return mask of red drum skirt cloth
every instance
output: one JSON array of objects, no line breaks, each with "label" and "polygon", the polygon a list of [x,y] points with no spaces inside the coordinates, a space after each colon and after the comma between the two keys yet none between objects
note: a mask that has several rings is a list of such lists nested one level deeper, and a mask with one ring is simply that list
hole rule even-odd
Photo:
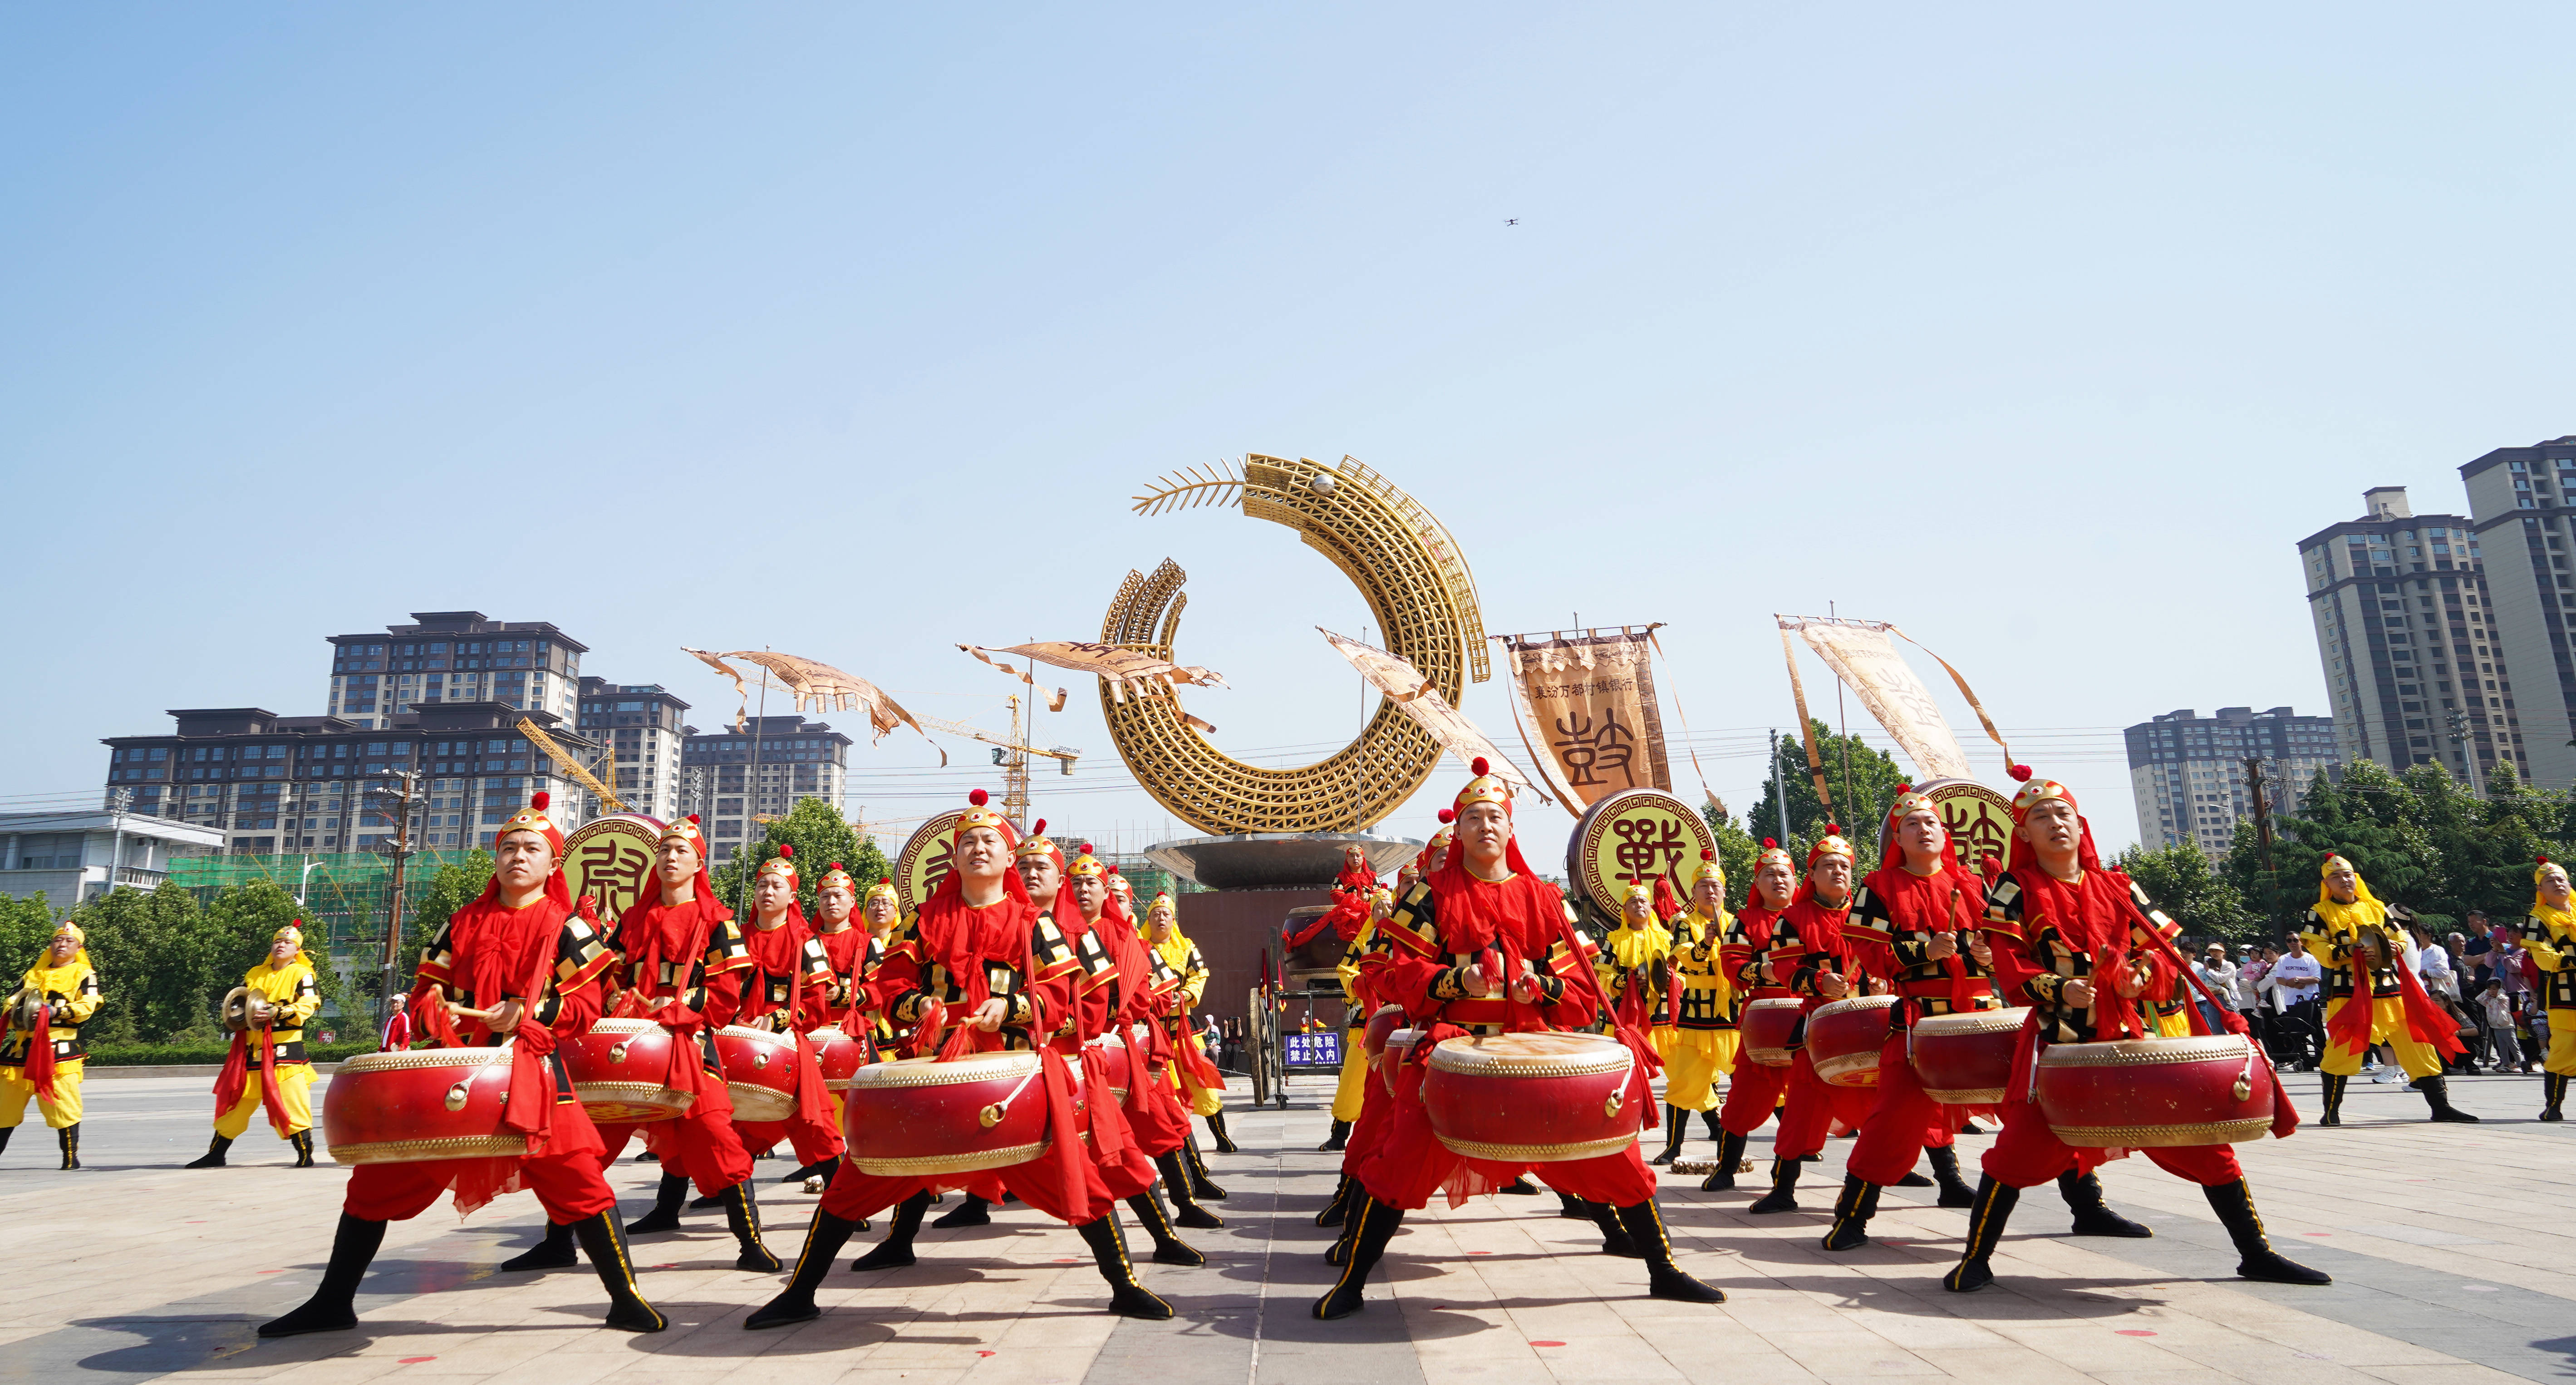
[{"label": "red drum skirt cloth", "polygon": [[346,1214],[369,1221],[400,1221],[417,1216],[453,1187],[461,1209],[468,1212],[496,1195],[524,1189],[534,1192],[553,1224],[570,1224],[616,1208],[618,1199],[602,1175],[603,1144],[574,1092],[567,1070],[549,1053],[545,1065],[556,1087],[541,1153],[362,1164],[353,1167],[343,1200]]},{"label": "red drum skirt cloth", "polygon": [[1151,1159],[1181,1149],[1191,1136],[1190,1112],[1166,1075],[1168,1059],[1149,1057],[1140,1038],[1130,1051],[1133,1070],[1127,1097],[1122,1111],[1139,1151]]},{"label": "red drum skirt cloth", "polygon": [[1421,1095],[1426,1054],[1413,1047],[1400,1051],[1391,1044],[1385,1053],[1389,1069],[1386,1129],[1376,1148],[1353,1174],[1375,1201],[1411,1211],[1426,1207],[1434,1193],[1444,1193],[1452,1208],[1528,1174],[1560,1192],[1617,1208],[1652,1200],[1657,1184],[1633,1141],[1612,1153],[1574,1160],[1539,1162],[1508,1162],[1460,1156],[1437,1137]]},{"label": "red drum skirt cloth", "polygon": [[[1157,1180],[1160,1171],[1138,1143],[1118,1093],[1123,1087],[1132,1099],[1134,1084],[1129,1064],[1129,1050],[1123,1045],[1096,1040],[1079,1045],[1079,1054],[1068,1054],[1069,1059],[1080,1064],[1084,1075],[1083,1094],[1077,1104],[1089,1130],[1088,1150],[1110,1197],[1121,1201],[1144,1194]],[[1060,1052],[1067,1046],[1059,1040]]]}]

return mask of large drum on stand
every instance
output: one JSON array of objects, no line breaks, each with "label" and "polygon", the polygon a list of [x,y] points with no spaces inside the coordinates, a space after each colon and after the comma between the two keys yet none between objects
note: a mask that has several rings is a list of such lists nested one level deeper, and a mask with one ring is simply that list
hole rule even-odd
[{"label": "large drum on stand", "polygon": [[1539,1032],[1445,1040],[1432,1051],[1422,1083],[1422,1100],[1434,1134],[1453,1152],[1472,1158],[1523,1164],[1581,1160],[1613,1153],[1636,1142],[1651,1092],[1635,1082],[1635,1056],[1614,1037],[1587,1033]]},{"label": "large drum on stand", "polygon": [[797,1050],[792,1035],[749,1026],[727,1026],[717,1031],[716,1046],[737,1122],[771,1122],[787,1120],[796,1110]]},{"label": "large drum on stand", "polygon": [[2027,1006],[1918,1018],[1909,1030],[1910,1062],[1926,1094],[1938,1102],[1955,1105],[1994,1105],[2003,1101],[2018,1039],[2030,1011]]},{"label": "large drum on stand", "polygon": [[2033,1072],[2034,1100],[2059,1140],[2078,1148],[2195,1146],[2233,1143],[2267,1134],[2274,1118],[2273,1085],[2264,1057],[2245,1035],[2221,1035],[2052,1044],[2040,1050]]},{"label": "large drum on stand", "polygon": [[1052,1143],[1048,1128],[1048,1102],[1038,1054],[1025,1051],[994,1051],[944,1061],[925,1057],[893,1060],[860,1068],[844,1096],[845,1159],[863,1173],[887,1177],[915,1177],[964,1173],[1017,1165],[1047,1153]]},{"label": "large drum on stand", "polygon": [[612,1018],[599,1020],[588,1033],[559,1043],[558,1051],[586,1113],[594,1122],[628,1124],[652,1123],[681,1117],[694,1097],[664,1086],[678,1040],[669,1028],[656,1021],[638,1018]]},{"label": "large drum on stand", "polygon": [[1823,1005],[1810,1016],[1805,1045],[1818,1078],[1830,1085],[1850,1087],[1876,1087],[1881,1051],[1890,1033],[1889,1022],[1896,996],[1855,996]]},{"label": "large drum on stand", "polygon": [[529,1137],[502,1127],[513,1069],[513,1050],[504,1046],[367,1053],[342,1062],[325,1089],[321,1124],[330,1155],[339,1164],[352,1165],[525,1155]]},{"label": "large drum on stand", "polygon": [[1776,997],[1752,1000],[1743,1009],[1739,1022],[1742,1050],[1745,1057],[1758,1065],[1780,1067],[1792,1065],[1795,1051],[1791,1046],[1805,1003],[1796,997]]}]

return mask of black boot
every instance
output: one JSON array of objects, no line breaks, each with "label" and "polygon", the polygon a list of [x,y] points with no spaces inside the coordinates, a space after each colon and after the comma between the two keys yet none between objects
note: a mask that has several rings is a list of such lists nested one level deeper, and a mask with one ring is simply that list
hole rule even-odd
[{"label": "black boot", "polygon": [[1215,1151],[1221,1154],[1236,1154],[1239,1148],[1231,1140],[1227,1132],[1225,1114],[1221,1111],[1203,1117],[1213,1136]]},{"label": "black boot", "polygon": [[959,1229],[990,1225],[989,1202],[971,1193],[963,1197],[959,1206],[931,1222],[934,1229]]},{"label": "black boot", "polygon": [[639,1333],[660,1332],[668,1326],[667,1320],[642,1297],[635,1276],[632,1258],[619,1226],[615,1208],[572,1224],[573,1232],[609,1294],[612,1303],[603,1325]]},{"label": "black boot", "polygon": [[498,1268],[504,1272],[520,1272],[572,1267],[577,1262],[571,1224],[556,1224],[549,1220],[539,1243],[521,1254],[503,1262]]},{"label": "black boot", "polygon": [[2330,1285],[2331,1276],[2288,1260],[2273,1250],[2252,1202],[2249,1185],[2241,1177],[2229,1184],[2204,1186],[2205,1195],[2240,1253],[2239,1276],[2257,1281],[2307,1285]]},{"label": "black boot", "polygon": [[2097,1174],[2070,1172],[2059,1175],[2057,1185],[2073,1216],[2071,1235],[2142,1239],[2154,1236],[2151,1228],[2124,1217],[2108,1208]]},{"label": "black boot", "polygon": [[1225,1225],[1221,1218],[1201,1207],[1192,1195],[1191,1188],[1192,1181],[1179,1151],[1170,1151],[1156,1157],[1155,1162],[1162,1175],[1160,1182],[1176,1211],[1174,1219],[1178,1226],[1190,1229],[1217,1229]]},{"label": "black boot", "polygon": [[312,1133],[309,1129],[300,1131],[289,1137],[289,1143],[296,1151],[298,1156],[293,1166],[299,1168],[315,1167],[315,1145]]},{"label": "black boot", "polygon": [[1707,1137],[1713,1141],[1722,1141],[1726,1134],[1720,1122],[1720,1112],[1714,1105],[1710,1109],[1699,1113],[1706,1128]]},{"label": "black boot", "polygon": [[2323,1112],[2318,1123],[2325,1127],[2337,1127],[2342,1124],[2340,1110],[2348,1078],[2344,1075],[2322,1074],[2322,1090]]},{"label": "black boot", "polygon": [[2537,1118],[2544,1122],[2559,1122],[2563,1120],[2563,1104],[2570,1086],[2570,1076],[2558,1074],[2544,1074],[2545,1106]]},{"label": "black boot", "polygon": [[2430,1110],[2429,1119],[2434,1122],[2451,1123],[2479,1123],[2480,1118],[2452,1106],[2448,1100],[2446,1079],[2438,1074],[2417,1079],[2411,1084],[2425,1096]]},{"label": "black boot", "polygon": [[708,1210],[722,1207],[727,1200],[724,1191],[712,1194],[706,1194],[690,1200],[685,1205],[690,1210]]},{"label": "black boot", "polygon": [[1704,1180],[1701,1186],[1703,1191],[1732,1190],[1736,1185],[1736,1175],[1749,1137],[1722,1130],[1718,1137],[1719,1149],[1715,1169]]},{"label": "black boot", "polygon": [[1971,1214],[1962,1260],[1941,1280],[1944,1288],[1953,1292],[1973,1292],[1993,1281],[1990,1260],[2019,1197],[2019,1190],[1988,1175],[1982,1177]]},{"label": "black boot", "polygon": [[0,1152],[4,1152],[16,1127],[0,1127]]},{"label": "black boot", "polygon": [[1316,1216],[1314,1224],[1319,1227],[1336,1227],[1344,1225],[1356,1182],[1346,1173],[1338,1178],[1336,1189],[1326,1207]]},{"label": "black boot", "polygon": [[1910,1169],[1890,1186],[1909,1188],[1923,1188],[1936,1186],[1935,1180]]},{"label": "black boot", "polygon": [[1167,1320],[1175,1315],[1170,1304],[1145,1289],[1137,1280],[1114,1208],[1076,1229],[1092,1250],[1100,1273],[1113,1289],[1110,1310],[1124,1317],[1146,1320]]},{"label": "black boot", "polygon": [[1774,1158],[1771,1191],[1745,1209],[1750,1213],[1774,1213],[1800,1210],[1794,1194],[1801,1166],[1801,1160]]},{"label": "black boot", "polygon": [[897,1204],[890,1217],[888,1236],[876,1248],[852,1263],[852,1271],[867,1271],[907,1267],[915,1263],[913,1243],[930,1202],[930,1193],[920,1192]]},{"label": "black boot", "polygon": [[782,1183],[796,1183],[818,1177],[827,1180],[835,1173],[841,1161],[840,1156],[832,1156],[796,1170],[781,1177],[778,1181]]},{"label": "black boot", "polygon": [[1214,1184],[1208,1177],[1206,1165],[1194,1137],[1186,1139],[1182,1151],[1188,1174],[1187,1181],[1191,1194],[1195,1199],[1209,1201],[1225,1200],[1228,1195],[1224,1189]]},{"label": "black boot", "polygon": [[217,1134],[212,1137],[207,1152],[182,1167],[190,1169],[217,1168],[226,1167],[226,1152],[233,1142],[232,1138]]},{"label": "black boot", "polygon": [[1149,1186],[1145,1192],[1127,1200],[1128,1205],[1155,1243],[1154,1263],[1186,1267],[1200,1267],[1206,1263],[1204,1255],[1177,1236],[1168,1211],[1162,1203],[1158,1186]]},{"label": "black boot", "polygon": [[820,1316],[813,1295],[830,1269],[832,1261],[861,1224],[818,1208],[788,1287],[745,1319],[745,1330],[758,1330],[810,1321]]},{"label": "black boot", "polygon": [[1857,1249],[1870,1243],[1866,1228],[1876,1209],[1880,1187],[1856,1175],[1847,1175],[1844,1187],[1836,1202],[1833,1221],[1821,1244],[1824,1249],[1837,1252]]},{"label": "black boot", "polygon": [[78,1170],[81,1166],[79,1159],[80,1123],[75,1122],[57,1131],[58,1145],[61,1152],[60,1170]]},{"label": "black boot", "polygon": [[747,1179],[726,1190],[723,1196],[728,1227],[737,1239],[739,1252],[735,1267],[739,1270],[773,1273],[782,1268],[781,1261],[763,1245],[752,1180]]},{"label": "black boot", "polygon": [[1340,1152],[1346,1148],[1347,1139],[1352,1128],[1352,1122],[1337,1119],[1332,1122],[1327,1141],[1317,1147],[1319,1152]]},{"label": "black boot", "polygon": [[1526,1176],[1519,1176],[1510,1183],[1493,1190],[1498,1194],[1517,1195],[1537,1195],[1539,1188],[1530,1182]]},{"label": "black boot", "polygon": [[320,1285],[305,1303],[284,1316],[262,1324],[256,1334],[264,1338],[278,1338],[315,1332],[353,1329],[357,1325],[353,1295],[384,1238],[387,1222],[363,1220],[343,1211],[338,1222],[331,1252]]},{"label": "black boot", "polygon": [[1562,1219],[1589,1221],[1594,1219],[1594,1210],[1597,1205],[1559,1191],[1560,1208],[1556,1216]]},{"label": "black boot", "polygon": [[1312,1305],[1312,1313],[1317,1319],[1330,1320],[1346,1317],[1364,1307],[1362,1287],[1401,1224],[1404,1214],[1401,1209],[1385,1205],[1363,1192],[1355,1204],[1342,1271],[1332,1287]]},{"label": "black boot", "polygon": [[1652,1199],[1616,1210],[1616,1215],[1650,1272],[1650,1295],[1657,1298],[1693,1303],[1716,1304],[1726,1301],[1723,1292],[1679,1270],[1656,1204]]},{"label": "black boot", "polygon": [[1577,1199],[1577,1203],[1603,1235],[1602,1254],[1623,1258],[1642,1258],[1642,1252],[1616,1210],[1606,1204]]},{"label": "black boot", "polygon": [[1933,1168],[1939,1191],[1937,1205],[1946,1208],[1967,1208],[1974,1205],[1976,1193],[1961,1177],[1958,1153],[1955,1146],[1941,1146],[1927,1149],[1927,1155]]},{"label": "black boot", "polygon": [[1686,1136],[1685,1115],[1678,1107],[1667,1104],[1664,1109],[1667,1142],[1663,1150],[1648,1162],[1654,1166],[1669,1165],[1679,1157]]},{"label": "black boot", "polygon": [[629,1237],[675,1230],[680,1227],[679,1212],[689,1185],[689,1180],[685,1175],[666,1172],[660,1178],[654,1207],[644,1217],[624,1227],[624,1234]]}]

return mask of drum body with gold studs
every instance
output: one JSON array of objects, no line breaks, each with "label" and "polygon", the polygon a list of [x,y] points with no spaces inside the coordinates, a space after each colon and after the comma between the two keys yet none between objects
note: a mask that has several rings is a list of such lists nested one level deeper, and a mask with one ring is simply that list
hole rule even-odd
[{"label": "drum body with gold studs", "polygon": [[1642,1124],[1641,1102],[1653,1099],[1636,1077],[1634,1057],[1624,1044],[1606,1035],[1560,1032],[1537,1032],[1448,1039],[1431,1051],[1420,1094],[1433,1132],[1451,1151],[1473,1158],[1523,1164],[1582,1160],[1613,1153],[1635,1142]]},{"label": "drum body with gold studs", "polygon": [[683,1115],[693,1099],[664,1085],[678,1041],[666,1025],[640,1018],[610,1018],[597,1021],[588,1033],[559,1042],[558,1051],[586,1113],[597,1123],[640,1124],[675,1119]]},{"label": "drum body with gold studs", "polygon": [[2272,1080],[2262,1055],[2244,1035],[2222,1034],[2052,1044],[2039,1051],[2032,1076],[2034,1099],[2058,1139],[2070,1146],[2126,1148],[2231,1144],[2268,1133],[2274,1117]]},{"label": "drum body with gold studs", "polygon": [[1745,1005],[1739,1020],[1743,1056],[1758,1065],[1784,1067],[1793,1063],[1795,1050],[1791,1047],[1805,1003],[1794,997],[1772,997],[1752,1000]]},{"label": "drum body with gold studs", "polygon": [[898,1059],[861,1067],[844,1093],[845,1158],[862,1173],[888,1177],[935,1176],[1006,1167],[1039,1157],[1051,1148],[1047,1096],[1039,1055],[1026,1051],[993,1051],[944,1060],[929,1057]]},{"label": "drum body with gold studs", "polygon": [[1926,1094],[1936,1101],[1956,1105],[1991,1105],[2003,1101],[2018,1039],[2030,1012],[2027,1006],[1919,1018],[1910,1027],[1909,1047],[1912,1066]]},{"label": "drum body with gold studs", "polygon": [[527,1153],[528,1137],[502,1126],[513,1073],[513,1051],[505,1046],[386,1052],[359,1055],[342,1062],[325,1088],[321,1123],[329,1153],[337,1163],[349,1165],[513,1156]]}]

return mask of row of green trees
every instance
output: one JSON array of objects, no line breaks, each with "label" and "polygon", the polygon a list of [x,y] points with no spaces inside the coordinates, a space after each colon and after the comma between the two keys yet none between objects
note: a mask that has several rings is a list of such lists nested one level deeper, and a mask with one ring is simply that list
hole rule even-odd
[{"label": "row of green trees", "polygon": [[[2115,860],[2192,936],[2233,942],[2285,938],[2315,901],[2323,859],[2338,852],[2353,860],[2380,898],[2404,903],[2445,929],[2472,910],[2510,918],[2527,912],[2536,857],[2576,861],[2576,798],[2531,787],[2506,764],[2493,771],[2482,798],[2436,765],[2417,765],[2397,774],[2369,762],[2346,767],[2337,782],[2320,772],[2308,787],[2297,812],[2278,822],[2268,844],[2252,820],[2239,820],[2229,852],[2218,864],[2188,843],[2153,852],[2134,845]],[[1813,728],[1834,805],[1830,813],[1815,792],[1803,744],[1792,736],[1778,744],[1773,774],[1745,821],[1705,808],[1732,891],[1740,900],[1763,837],[1780,838],[1797,858],[1836,820],[1862,853],[1864,869],[1877,860],[1877,830],[1896,789],[1910,778],[1896,759],[1853,736],[1836,735],[1819,720]]]},{"label": "row of green trees", "polygon": [[[86,949],[101,978],[104,1001],[83,1032],[86,1041],[96,1044],[194,1042],[220,1039],[220,1000],[264,954],[275,930],[297,918],[295,898],[276,882],[260,880],[221,889],[202,905],[194,892],[170,882],[148,892],[126,886],[80,903],[67,914],[86,934]],[[19,975],[37,963],[65,912],[40,893],[22,898],[0,897],[0,961],[9,967],[10,991]],[[343,988],[318,933],[308,933],[305,948],[315,965],[326,1001],[339,999]]]}]

